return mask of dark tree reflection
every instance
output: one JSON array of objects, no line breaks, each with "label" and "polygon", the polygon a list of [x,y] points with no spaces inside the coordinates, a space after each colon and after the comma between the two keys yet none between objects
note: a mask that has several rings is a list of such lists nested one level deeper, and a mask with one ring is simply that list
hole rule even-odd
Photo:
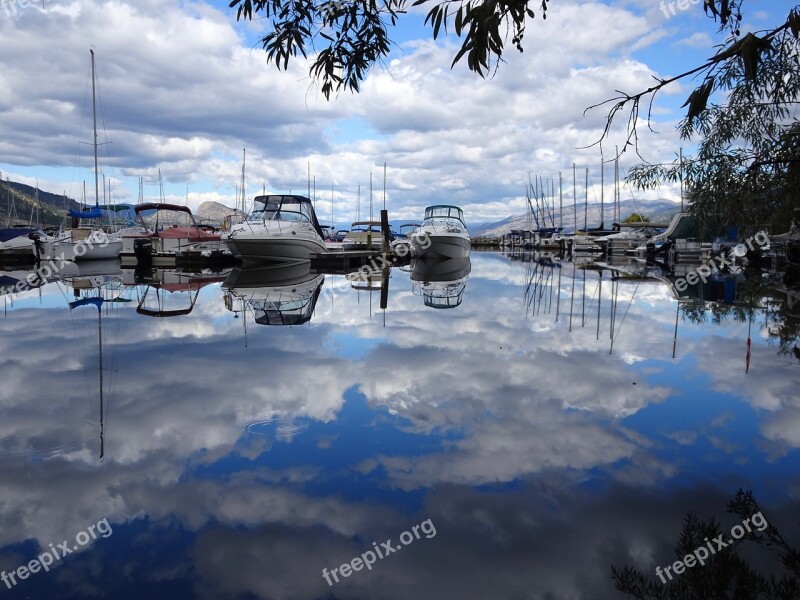
[{"label": "dark tree reflection", "polygon": [[[739,516],[743,521],[759,513],[763,515],[767,524],[763,531],[753,530],[706,559],[704,565],[697,564],[664,583],[655,575],[649,576],[630,566],[621,567],[611,566],[611,573],[616,589],[633,598],[644,600],[800,600],[800,553],[786,541],[778,530],[761,510],[751,493],[740,490],[728,504],[728,512]],[[723,531],[715,518],[705,521],[690,513],[686,518],[675,552],[678,561],[722,534],[727,542],[730,537],[729,531]],[[744,544],[759,547],[769,553],[779,573],[766,575],[753,567],[739,554]]]}]

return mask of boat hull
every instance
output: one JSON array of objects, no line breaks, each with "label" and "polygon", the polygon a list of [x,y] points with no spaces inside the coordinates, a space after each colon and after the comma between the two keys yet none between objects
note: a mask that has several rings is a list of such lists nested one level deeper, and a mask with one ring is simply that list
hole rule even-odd
[{"label": "boat hull", "polygon": [[312,254],[327,253],[327,248],[322,238],[312,230],[304,228],[285,230],[280,234],[262,234],[245,231],[234,232],[227,237],[226,242],[234,256],[241,261],[251,263],[286,263],[310,261]]},{"label": "boat hull", "polygon": [[469,256],[471,245],[468,235],[464,234],[459,234],[421,231],[412,235],[412,245],[415,255],[419,257],[440,258],[464,258]]},{"label": "boat hull", "polygon": [[233,258],[227,245],[218,235],[199,233],[193,228],[172,228],[167,231],[170,235],[155,234],[124,236],[122,251],[119,256],[124,267],[140,266],[147,267],[173,268],[177,266],[198,265],[232,262]]},{"label": "boat hull", "polygon": [[122,241],[118,234],[108,234],[99,230],[79,228],[67,231],[55,238],[44,240],[41,245],[41,258],[49,260],[70,261],[97,260],[106,260],[118,257],[122,249]]}]

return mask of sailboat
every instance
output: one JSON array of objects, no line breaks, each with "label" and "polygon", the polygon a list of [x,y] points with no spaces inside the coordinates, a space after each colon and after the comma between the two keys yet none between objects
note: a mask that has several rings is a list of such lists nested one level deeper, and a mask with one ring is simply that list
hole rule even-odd
[{"label": "sailboat", "polygon": [[108,233],[98,226],[80,226],[81,221],[102,219],[103,214],[100,208],[99,201],[100,196],[99,187],[98,149],[96,102],[96,75],[94,50],[90,48],[92,79],[93,144],[94,156],[95,194],[95,205],[92,209],[74,210],[69,210],[68,214],[77,226],[65,231],[54,239],[45,239],[42,244],[42,258],[48,259],[75,260],[105,259],[117,257],[122,249],[122,240],[118,234]]}]

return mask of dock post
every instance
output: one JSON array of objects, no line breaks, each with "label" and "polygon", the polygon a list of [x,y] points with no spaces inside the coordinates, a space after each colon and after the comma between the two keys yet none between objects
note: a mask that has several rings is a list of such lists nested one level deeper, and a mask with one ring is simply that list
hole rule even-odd
[{"label": "dock post", "polygon": [[382,270],[382,278],[380,294],[380,308],[384,310],[388,307],[389,282],[391,270],[391,268],[389,265],[385,265]]},{"label": "dock post", "polygon": [[388,217],[388,212],[385,208],[380,211],[381,228],[383,237],[382,251],[384,256],[388,255],[390,248],[390,236],[391,234]]}]

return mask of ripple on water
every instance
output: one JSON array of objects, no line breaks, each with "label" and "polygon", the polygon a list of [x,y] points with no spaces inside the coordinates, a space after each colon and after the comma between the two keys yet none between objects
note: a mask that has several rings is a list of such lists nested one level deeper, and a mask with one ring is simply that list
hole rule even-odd
[{"label": "ripple on water", "polygon": [[308,430],[312,424],[308,420],[302,419],[291,419],[278,417],[259,421],[255,421],[245,424],[243,428],[246,433],[253,435],[258,435],[272,437],[276,439],[289,439]]},{"label": "ripple on water", "polygon": [[27,417],[0,416],[0,459],[26,457],[38,459],[45,459],[64,454],[83,448],[92,435],[97,435],[97,426],[94,422],[81,420],[71,421],[60,418],[37,417],[33,416]]}]

